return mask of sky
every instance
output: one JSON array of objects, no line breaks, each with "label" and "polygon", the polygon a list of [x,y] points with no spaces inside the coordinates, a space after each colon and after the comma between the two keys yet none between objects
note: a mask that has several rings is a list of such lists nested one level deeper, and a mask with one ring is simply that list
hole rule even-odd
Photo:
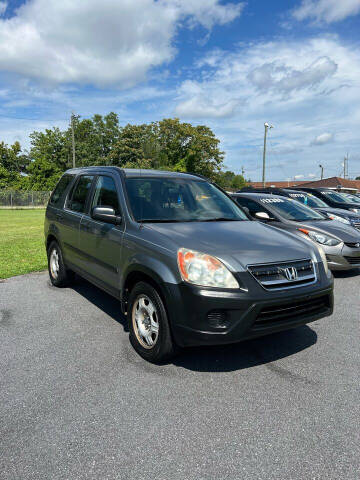
[{"label": "sky", "polygon": [[269,132],[267,150],[267,179],[272,181],[289,179],[308,180],[319,178],[321,163],[326,177],[342,174],[344,156],[349,153],[349,177],[360,176],[360,0],[251,0],[245,1],[203,0],[10,0],[0,2],[0,140],[10,144],[18,139],[24,148],[29,148],[29,132],[54,127],[67,128],[72,110],[84,118],[113,111],[117,113],[121,124],[149,122],[177,116],[181,121],[209,125],[221,141],[226,167],[238,173],[244,168],[246,179],[261,180],[264,121],[275,126]]}]

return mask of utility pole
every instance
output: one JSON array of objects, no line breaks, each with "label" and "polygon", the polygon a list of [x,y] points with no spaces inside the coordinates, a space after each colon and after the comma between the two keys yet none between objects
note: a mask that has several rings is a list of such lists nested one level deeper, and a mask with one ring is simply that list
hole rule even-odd
[{"label": "utility pole", "polygon": [[262,179],[263,187],[265,187],[265,175],[266,157],[266,144],[268,128],[269,129],[273,128],[273,126],[268,124],[267,122],[265,123],[264,124],[265,129],[264,134],[264,138],[263,157],[263,166]]},{"label": "utility pole", "polygon": [[348,152],[346,157],[344,157],[344,178],[345,180],[348,174]]},{"label": "utility pole", "polygon": [[241,173],[244,178],[246,177],[244,177],[245,173],[245,170],[243,166],[241,168]]},{"label": "utility pole", "polygon": [[318,166],[321,168],[321,181],[323,178],[323,173],[324,167],[321,165]]},{"label": "utility pole", "polygon": [[77,167],[76,166],[75,151],[75,144],[74,127],[74,120],[75,116],[73,112],[72,111],[71,118],[71,123],[72,141],[72,150],[73,164],[73,168]]}]

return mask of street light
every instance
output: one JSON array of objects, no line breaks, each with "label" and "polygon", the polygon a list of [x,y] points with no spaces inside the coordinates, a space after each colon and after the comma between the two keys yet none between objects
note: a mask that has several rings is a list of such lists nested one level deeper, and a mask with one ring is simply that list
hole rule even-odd
[{"label": "street light", "polygon": [[265,187],[265,172],[266,154],[266,147],[267,133],[269,129],[274,128],[273,125],[269,125],[266,121],[264,124],[265,130],[264,135],[264,139],[263,158],[263,166],[262,179],[263,187]]}]

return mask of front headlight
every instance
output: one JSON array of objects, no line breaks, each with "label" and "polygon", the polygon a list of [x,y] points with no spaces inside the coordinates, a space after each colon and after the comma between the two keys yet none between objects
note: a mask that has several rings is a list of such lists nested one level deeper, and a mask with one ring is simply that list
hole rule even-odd
[{"label": "front headlight", "polygon": [[331,218],[333,220],[335,220],[345,224],[351,225],[351,223],[348,219],[341,217],[337,215],[331,214],[329,212],[328,217]]},{"label": "front headlight", "polygon": [[342,241],[335,238],[319,232],[299,228],[299,231],[306,234],[311,239],[314,241],[323,245],[331,246],[335,246],[340,244],[341,242]]},{"label": "front headlight", "polygon": [[317,246],[317,247],[319,251],[324,267],[326,274],[328,274],[328,264],[327,260],[326,255],[322,247],[318,245]]},{"label": "front headlight", "polygon": [[239,288],[239,284],[231,273],[220,260],[212,256],[184,248],[180,248],[177,253],[178,265],[181,276],[183,280],[189,283],[202,286],[224,288],[237,289]]}]

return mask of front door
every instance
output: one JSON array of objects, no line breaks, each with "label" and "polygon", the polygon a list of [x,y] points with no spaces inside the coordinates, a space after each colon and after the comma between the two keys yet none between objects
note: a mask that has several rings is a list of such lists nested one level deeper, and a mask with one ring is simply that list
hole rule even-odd
[{"label": "front door", "polygon": [[119,278],[122,238],[124,230],[124,222],[119,225],[115,225],[95,220],[91,216],[92,209],[96,206],[101,206],[112,207],[115,211],[116,215],[121,215],[119,197],[119,193],[115,177],[108,175],[99,175],[96,179],[89,210],[89,213],[82,217],[80,228],[80,248],[83,254],[84,268],[94,279],[100,282],[114,293],[118,293],[119,287]]}]

